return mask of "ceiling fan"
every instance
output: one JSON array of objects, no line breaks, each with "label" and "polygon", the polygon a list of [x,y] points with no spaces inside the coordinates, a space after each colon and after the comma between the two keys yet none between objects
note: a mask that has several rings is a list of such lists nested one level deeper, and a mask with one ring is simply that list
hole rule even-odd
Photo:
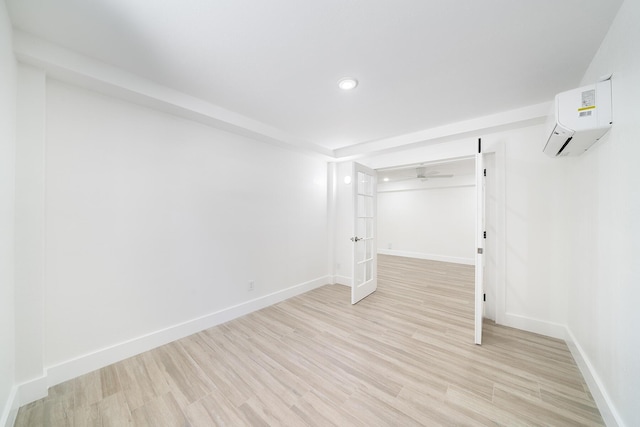
[{"label": "ceiling fan", "polygon": [[451,178],[455,175],[451,174],[441,174],[437,171],[433,170],[428,172],[426,167],[419,167],[417,168],[416,169],[416,178],[425,181],[429,179],[436,178]]},{"label": "ceiling fan", "polygon": [[435,170],[427,171],[427,167],[417,167],[415,170],[415,176],[394,179],[394,181],[403,181],[408,180],[419,179],[423,182],[435,178],[451,178],[455,175],[451,174],[441,174]]}]

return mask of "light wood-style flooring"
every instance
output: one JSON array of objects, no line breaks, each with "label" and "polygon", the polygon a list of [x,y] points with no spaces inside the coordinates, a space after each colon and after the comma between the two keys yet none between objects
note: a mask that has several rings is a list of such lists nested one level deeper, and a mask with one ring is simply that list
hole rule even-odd
[{"label": "light wood-style flooring", "polygon": [[473,345],[473,267],[461,265],[379,255],[379,291],[352,307],[348,287],[329,285],[50,388],[48,397],[20,408],[16,426],[321,426],[550,425],[603,425],[603,421],[565,342],[485,322],[484,345]]}]

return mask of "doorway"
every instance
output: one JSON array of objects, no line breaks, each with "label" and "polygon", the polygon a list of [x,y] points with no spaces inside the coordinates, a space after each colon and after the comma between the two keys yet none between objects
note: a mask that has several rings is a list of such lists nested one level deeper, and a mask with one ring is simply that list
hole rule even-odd
[{"label": "doorway", "polygon": [[[471,306],[475,305],[475,344],[481,344],[482,319],[484,314],[483,293],[483,269],[484,261],[481,249],[485,243],[478,244],[478,235],[484,227],[484,192],[483,163],[476,156],[413,164],[390,168],[378,169],[378,254],[392,255],[415,259],[429,260],[435,269],[447,270],[454,265],[474,266],[476,287],[475,294],[466,294]],[[451,295],[460,291],[451,289]],[[436,286],[432,281],[430,286]]]}]

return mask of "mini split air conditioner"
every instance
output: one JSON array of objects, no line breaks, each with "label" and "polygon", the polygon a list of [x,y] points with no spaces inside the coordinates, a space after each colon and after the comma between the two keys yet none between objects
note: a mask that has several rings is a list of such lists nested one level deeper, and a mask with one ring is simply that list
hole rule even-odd
[{"label": "mini split air conditioner", "polygon": [[595,84],[556,94],[553,110],[549,117],[548,126],[547,141],[543,151],[550,156],[554,157],[565,156],[576,156],[583,153],[610,130],[612,123],[611,80],[609,76]]}]

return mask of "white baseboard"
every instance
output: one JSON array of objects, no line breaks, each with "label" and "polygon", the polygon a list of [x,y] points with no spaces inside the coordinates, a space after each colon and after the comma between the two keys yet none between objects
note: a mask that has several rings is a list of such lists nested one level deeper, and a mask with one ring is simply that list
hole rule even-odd
[{"label": "white baseboard", "polygon": [[564,340],[566,333],[566,326],[559,324],[523,316],[510,313],[504,313],[504,320],[501,324],[511,327],[543,335]]},{"label": "white baseboard", "polygon": [[49,384],[46,374],[42,375],[42,376],[18,385],[18,401],[20,406],[38,400],[47,396]]},{"label": "white baseboard", "polygon": [[15,386],[11,389],[9,397],[1,414],[0,415],[0,427],[13,427],[14,425],[17,414],[19,407],[18,391],[18,387]]},{"label": "white baseboard", "polygon": [[349,277],[336,275],[334,278],[333,283],[338,284],[345,286],[351,287],[351,285],[352,279]]},{"label": "white baseboard", "polygon": [[457,257],[440,255],[421,253],[408,251],[385,249],[377,249],[377,253],[384,255],[389,255],[413,258],[430,260],[453,263],[471,265],[475,265],[475,259],[471,258]]},{"label": "white baseboard", "polygon": [[43,386],[45,391],[50,387],[79,376],[190,335],[226,322],[333,282],[331,276],[324,276],[319,278],[284,289],[228,308],[157,331],[105,348],[95,351],[47,368],[45,376],[32,381],[21,384],[19,388],[16,403],[21,406],[45,396],[40,396]]},{"label": "white baseboard", "polygon": [[595,401],[605,423],[609,427],[624,427],[625,425],[610,398],[599,376],[582,348],[571,331],[568,327],[565,330],[565,341],[571,352],[584,378]]}]

